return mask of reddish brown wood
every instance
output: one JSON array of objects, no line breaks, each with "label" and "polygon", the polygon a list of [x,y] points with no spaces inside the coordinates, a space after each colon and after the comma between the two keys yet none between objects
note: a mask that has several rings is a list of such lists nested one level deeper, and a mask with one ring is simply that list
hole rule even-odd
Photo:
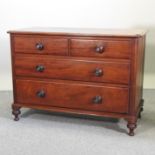
[{"label": "reddish brown wood", "polygon": [[[102,116],[119,118],[123,118],[128,121],[129,135],[133,137],[137,120],[143,108],[142,89],[143,91],[143,82],[145,39],[145,31],[117,31],[89,30],[79,30],[75,31],[67,29],[57,33],[58,29],[47,32],[50,29],[44,29],[44,31],[21,30],[17,31],[10,31],[11,35],[12,67],[14,98],[14,102],[12,107],[15,120],[19,120],[20,108],[24,107],[47,110],[56,112],[69,113],[83,115]],[[40,44],[36,46],[37,42]]]},{"label": "reddish brown wood", "polygon": [[[14,48],[15,52],[20,53],[26,53],[41,54],[45,54],[62,55],[68,55],[68,40],[66,39],[59,39],[53,38],[49,36],[38,36],[22,35],[18,35],[14,37]],[[42,44],[43,48],[42,49],[38,49],[37,46],[38,44]]]},{"label": "reddish brown wood", "polygon": [[[40,81],[28,80],[18,80],[16,81],[17,91],[17,102],[27,104],[25,103],[33,104],[50,105],[59,107],[74,108],[87,110],[98,111],[114,112],[127,113],[128,109],[128,95],[129,91],[128,88],[114,87],[107,86],[94,84],[89,85],[84,83],[79,83],[75,82],[69,83],[66,81],[61,82],[57,81],[53,82]],[[97,96],[101,96],[102,98],[102,102],[100,103],[93,103],[93,99]],[[42,97],[37,94],[40,90],[45,92],[45,96]]]},{"label": "reddish brown wood", "polygon": [[130,136],[134,136],[134,131],[137,126],[137,117],[134,116],[129,118],[128,119],[127,127],[129,128],[129,134]]},{"label": "reddish brown wood", "polygon": [[[131,40],[121,40],[113,38],[108,38],[106,39],[102,39],[98,40],[94,39],[95,40],[83,39],[72,39],[71,42],[71,55],[73,56],[96,57],[113,58],[130,58],[131,52]],[[100,53],[98,50],[98,52],[96,51],[98,47],[102,47],[103,48]]]},{"label": "reddish brown wood", "polygon": [[[72,58],[72,59],[52,57],[42,56],[29,56],[17,55],[15,58],[15,74],[19,76],[36,77],[42,77],[58,79],[75,80],[88,81],[101,82],[116,83],[125,84],[129,84],[130,70],[130,63],[128,62],[120,62],[112,60],[97,61],[92,59],[87,60],[85,59],[78,59]],[[44,68],[42,71],[37,71],[36,67],[40,66]],[[102,74],[97,74],[100,69],[101,73]]]}]

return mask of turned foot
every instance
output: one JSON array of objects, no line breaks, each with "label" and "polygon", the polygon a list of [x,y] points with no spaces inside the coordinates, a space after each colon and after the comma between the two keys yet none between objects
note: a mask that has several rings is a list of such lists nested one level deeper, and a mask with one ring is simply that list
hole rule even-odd
[{"label": "turned foot", "polygon": [[129,133],[127,133],[131,136],[134,136],[134,131],[137,126],[136,121],[128,121],[127,127],[129,128]]},{"label": "turned foot", "polygon": [[12,113],[14,116],[14,120],[17,121],[19,120],[19,116],[21,112],[20,109],[20,107],[15,107],[13,104],[12,109]]}]

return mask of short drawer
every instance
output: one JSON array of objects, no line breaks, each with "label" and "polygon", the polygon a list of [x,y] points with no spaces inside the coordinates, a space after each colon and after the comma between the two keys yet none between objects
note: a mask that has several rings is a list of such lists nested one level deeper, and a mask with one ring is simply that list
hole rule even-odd
[{"label": "short drawer", "polygon": [[85,81],[96,82],[106,82],[110,83],[127,84],[129,83],[130,71],[130,64],[129,62],[121,61],[111,61],[107,60],[101,61],[96,61],[92,59],[90,60],[84,59],[80,60],[71,58],[63,58],[44,56],[27,56],[19,55],[21,56],[16,56],[15,61],[15,71],[16,75],[21,76],[33,77],[50,78],[58,79],[75,80]]},{"label": "short drawer", "polygon": [[100,84],[84,83],[78,83],[63,81],[43,81],[25,80],[19,79],[17,80],[16,81],[16,97],[17,103],[23,104],[52,106],[69,108],[96,111],[103,111],[110,112],[123,113],[127,113],[128,111],[129,90],[125,87],[115,87],[105,86]]},{"label": "short drawer", "polygon": [[132,45],[131,47],[131,41],[129,40],[122,40],[111,38],[113,39],[106,39],[96,40],[78,39],[71,39],[71,50],[70,52],[72,56],[78,56],[91,57],[95,57],[112,58],[124,58],[129,59],[130,57]]},{"label": "short drawer", "polygon": [[14,48],[15,52],[22,53],[42,54],[62,55],[68,55],[68,40],[66,39],[59,38],[61,39],[59,39],[48,36],[33,36],[23,35],[21,36],[15,36],[14,39]]}]

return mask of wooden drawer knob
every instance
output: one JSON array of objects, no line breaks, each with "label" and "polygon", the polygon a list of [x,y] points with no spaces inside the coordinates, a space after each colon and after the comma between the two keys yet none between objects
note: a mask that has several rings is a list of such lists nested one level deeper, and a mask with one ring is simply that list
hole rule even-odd
[{"label": "wooden drawer knob", "polygon": [[98,46],[95,48],[95,52],[98,53],[103,53],[104,51],[105,46],[101,45],[103,46]]},{"label": "wooden drawer knob", "polygon": [[36,49],[39,50],[43,50],[44,49],[44,45],[41,43],[36,43]]},{"label": "wooden drawer knob", "polygon": [[43,65],[37,65],[36,67],[36,71],[39,72],[43,72],[45,68]]},{"label": "wooden drawer knob", "polygon": [[96,68],[94,73],[96,77],[99,77],[103,75],[103,70],[98,68]]},{"label": "wooden drawer knob", "polygon": [[41,90],[36,93],[37,97],[42,98],[44,98],[46,94],[44,90]]},{"label": "wooden drawer knob", "polygon": [[102,97],[100,96],[95,96],[92,100],[93,103],[96,104],[101,104],[102,102]]}]

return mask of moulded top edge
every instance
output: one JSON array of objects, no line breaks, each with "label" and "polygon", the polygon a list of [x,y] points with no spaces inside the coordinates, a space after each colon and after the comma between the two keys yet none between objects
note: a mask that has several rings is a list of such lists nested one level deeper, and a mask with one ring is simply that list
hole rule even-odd
[{"label": "moulded top edge", "polygon": [[147,31],[144,29],[110,29],[92,28],[65,28],[59,27],[55,28],[45,27],[36,27],[32,28],[28,28],[24,29],[12,30],[8,31],[8,33],[23,34],[38,34],[55,35],[78,35],[78,36],[82,35],[87,36],[114,36],[119,37],[117,36],[124,37],[138,37],[143,36],[145,35]]}]

